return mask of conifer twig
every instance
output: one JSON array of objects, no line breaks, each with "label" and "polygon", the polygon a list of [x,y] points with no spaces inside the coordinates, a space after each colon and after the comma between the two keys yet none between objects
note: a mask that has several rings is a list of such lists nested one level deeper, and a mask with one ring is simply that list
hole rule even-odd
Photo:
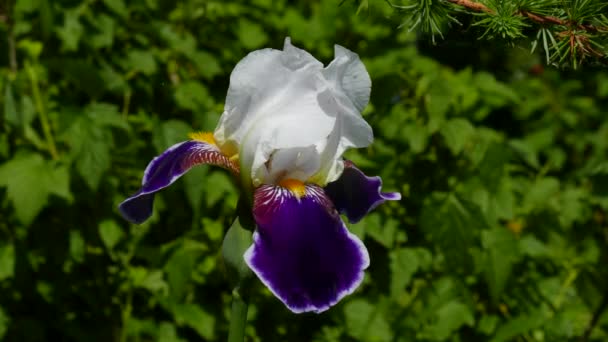
[{"label": "conifer twig", "polygon": [[[552,16],[546,16],[529,12],[531,11],[522,10],[517,13],[517,15],[527,18],[540,24],[550,24],[567,26],[571,26],[571,22]],[[492,9],[481,3],[470,0],[446,0],[449,2],[477,12],[484,12],[490,14],[496,13]],[[589,24],[580,24],[576,26],[580,29],[593,32],[604,31],[608,31],[608,27],[599,27]]]}]

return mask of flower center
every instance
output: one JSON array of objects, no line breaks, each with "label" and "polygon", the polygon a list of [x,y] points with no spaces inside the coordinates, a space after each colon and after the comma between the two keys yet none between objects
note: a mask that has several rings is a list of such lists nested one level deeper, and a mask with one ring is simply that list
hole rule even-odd
[{"label": "flower center", "polygon": [[199,131],[201,132],[192,132],[187,135],[192,140],[194,140],[207,143],[211,145],[215,146],[227,157],[233,162],[238,163],[239,157],[238,150],[231,145],[226,145],[221,148],[217,145],[216,141],[212,132],[205,132]]},{"label": "flower center", "polygon": [[279,182],[279,186],[280,186],[287,189],[298,198],[299,198],[303,197],[306,193],[306,188],[305,184],[301,181],[296,179],[292,179],[290,178],[288,179],[284,179]]},{"label": "flower center", "polygon": [[217,146],[215,139],[212,132],[193,132],[188,134],[188,136],[190,139],[199,141],[207,143],[212,145]]}]

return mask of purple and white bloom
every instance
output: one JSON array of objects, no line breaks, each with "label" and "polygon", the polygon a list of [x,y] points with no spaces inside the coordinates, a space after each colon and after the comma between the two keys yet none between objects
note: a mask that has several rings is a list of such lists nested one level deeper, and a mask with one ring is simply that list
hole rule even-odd
[{"label": "purple and white bloom", "polygon": [[360,113],[368,103],[372,84],[365,67],[356,54],[336,44],[334,60],[326,67],[306,51],[293,46],[287,37],[283,50],[265,49],[252,52],[237,64],[231,75],[224,112],[214,133],[191,133],[190,140],[176,144],[151,161],[144,173],[141,189],[119,205],[120,212],[129,221],[140,224],[151,215],[154,194],[172,183],[195,165],[212,164],[225,168],[241,179],[243,188],[253,197],[252,212],[256,225],[252,244],[243,256],[247,264],[264,285],[293,312],[324,311],[355,290],[361,282],[369,262],[369,255],[362,241],[349,231],[340,217],[341,212],[352,223],[359,221],[372,209],[387,200],[400,200],[400,193],[382,193],[380,177],[369,177],[341,156],[347,148],[359,148],[369,146],[373,139],[372,130]]}]

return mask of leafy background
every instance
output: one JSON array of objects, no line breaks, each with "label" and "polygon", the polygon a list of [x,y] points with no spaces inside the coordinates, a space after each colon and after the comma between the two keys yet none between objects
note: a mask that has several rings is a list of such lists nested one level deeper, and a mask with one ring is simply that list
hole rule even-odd
[{"label": "leafy background", "polygon": [[260,284],[253,285],[247,341],[560,341],[575,340],[604,341],[608,339],[608,268],[608,120],[608,71],[591,65],[575,71],[546,67],[543,52],[530,53],[524,36],[516,46],[495,40],[478,40],[484,29],[456,27],[433,45],[429,37],[400,28],[401,15],[384,2],[299,2],[260,0],[236,2],[193,0],[177,2],[158,0],[4,0],[0,5],[0,200],[0,339],[11,341],[206,341],[226,339],[231,294],[220,257],[221,240],[234,215],[238,193],[226,172],[200,166],[158,197],[153,218],[141,226],[130,225],[117,214],[117,204],[137,189],[146,163],[167,147],[184,139],[190,130],[212,130],[222,110],[231,69],[247,52],[264,47],[280,48],[285,35],[327,63],[332,59],[334,42],[358,52],[373,80],[372,100],[364,115],[374,128],[376,139],[371,148],[347,153],[366,173],[382,175],[386,189],[402,191],[403,201],[384,205],[350,229],[364,239],[373,260],[361,289],[324,314],[293,315]]}]

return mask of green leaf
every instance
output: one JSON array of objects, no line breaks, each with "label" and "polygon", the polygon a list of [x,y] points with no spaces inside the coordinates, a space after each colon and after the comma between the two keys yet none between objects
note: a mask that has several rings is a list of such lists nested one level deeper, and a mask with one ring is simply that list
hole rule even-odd
[{"label": "green leaf", "polygon": [[69,188],[69,174],[67,168],[63,166],[56,166],[54,163],[46,161],[38,154],[26,153],[21,153],[4,164],[0,165],[0,186],[7,186],[7,195],[13,204],[17,218],[24,224],[29,225],[40,211],[48,204],[48,196],[52,194],[62,197],[71,202],[71,194]]},{"label": "green leaf", "polygon": [[70,230],[69,237],[69,248],[70,254],[73,260],[79,263],[84,262],[86,245],[84,239],[81,234],[78,230]]},{"label": "green leaf", "polygon": [[490,290],[490,294],[495,304],[498,303],[511,273],[514,264],[519,257],[519,245],[513,234],[508,229],[500,227],[496,227],[482,232],[481,238],[485,251],[485,261],[484,274]]},{"label": "green leaf", "polygon": [[129,267],[129,277],[132,281],[134,287],[146,289],[153,293],[160,292],[165,296],[169,292],[169,288],[168,284],[164,281],[164,274],[162,270],[150,270],[146,268],[139,266]]},{"label": "green leaf", "polygon": [[424,205],[420,219],[420,226],[423,232],[425,232],[431,240],[439,246],[444,254],[448,264],[454,271],[461,272],[472,269],[473,263],[469,248],[471,248],[475,238],[479,231],[487,227],[487,223],[484,216],[478,206],[470,202],[461,200],[457,196],[435,193]]},{"label": "green leaf", "polygon": [[126,17],[128,12],[127,13],[127,8],[125,4],[124,0],[103,0],[104,4],[114,12],[120,16],[121,17]]},{"label": "green leaf", "polygon": [[471,138],[474,132],[474,128],[467,119],[458,118],[454,118],[456,119],[451,119],[443,124],[440,129],[440,134],[444,137],[446,145],[451,151],[455,155],[459,154]]},{"label": "green leaf", "polygon": [[421,153],[426,148],[428,141],[428,137],[427,126],[416,123],[414,124],[409,124],[399,128],[402,132],[402,135],[407,139],[412,152],[416,154]]},{"label": "green leaf", "polygon": [[237,192],[232,179],[224,170],[218,171],[208,173],[204,180],[206,185],[206,189],[205,198],[207,207],[212,207],[216,205],[219,201],[228,201],[231,195],[235,195]]},{"label": "green leaf", "polygon": [[531,312],[525,313],[510,320],[505,324],[501,325],[497,330],[491,342],[512,341],[516,337],[521,335],[533,329],[542,325],[545,320],[545,313],[543,309],[535,309]]},{"label": "green leaf", "polygon": [[127,65],[131,70],[141,72],[144,74],[149,76],[153,74],[157,71],[157,64],[153,54],[149,51],[143,50],[130,50],[127,56],[127,60],[126,61]]},{"label": "green leaf", "polygon": [[155,126],[152,142],[158,153],[161,153],[169,147],[177,143],[182,142],[188,139],[188,135],[192,130],[190,126],[182,121],[176,120],[168,120],[159,125]]},{"label": "green leaf", "polygon": [[86,117],[78,117],[69,129],[68,138],[72,147],[72,153],[75,160],[77,170],[84,181],[93,190],[97,190],[105,172],[109,170],[111,165],[111,159],[110,150],[112,146],[112,137],[110,132],[99,125],[95,124],[91,120]]},{"label": "green leaf", "polygon": [[215,330],[215,318],[197,305],[188,303],[189,304],[179,304],[173,305],[172,310],[175,320],[177,324],[187,326],[195,330],[199,336],[207,340],[214,340]]},{"label": "green leaf", "polygon": [[90,18],[99,33],[91,36],[90,41],[92,46],[97,49],[107,47],[111,47],[114,41],[114,37],[116,28],[116,21],[111,17],[107,15],[103,14],[99,14],[94,17]]},{"label": "green leaf", "polygon": [[232,225],[228,230],[225,236],[222,246],[222,253],[223,261],[227,271],[228,277],[232,284],[232,287],[235,288],[241,285],[245,281],[252,276],[252,272],[246,263],[243,256],[245,252],[252,244],[252,231],[244,228],[241,222],[241,218],[237,217]]},{"label": "green leaf", "polygon": [[207,89],[200,83],[195,81],[188,81],[178,85],[175,91],[175,98],[177,105],[184,109],[188,109],[194,112],[200,112],[205,110],[212,105]]},{"label": "green leaf", "polygon": [[23,120],[21,120],[19,113],[18,114],[12,89],[12,82],[7,81],[5,86],[4,103],[4,115],[6,122],[7,122],[15,127],[21,126]]},{"label": "green leaf", "polygon": [[176,328],[174,324],[167,322],[162,322],[159,326],[158,338],[157,341],[160,342],[182,342],[185,340],[180,339],[178,336]]},{"label": "green leaf", "polygon": [[426,326],[419,336],[433,340],[445,340],[456,330],[464,325],[473,326],[475,322],[475,320],[470,308],[461,302],[454,301],[450,301],[436,310],[434,324]]},{"label": "green leaf", "polygon": [[386,220],[383,222],[380,215],[377,213],[372,213],[364,218],[358,225],[363,227],[366,235],[368,235],[381,244],[385,247],[391,248],[394,242],[396,232],[400,222],[390,219]]},{"label": "green leaf", "polygon": [[432,255],[428,250],[421,248],[400,248],[390,253],[391,285],[391,296],[396,297],[404,293],[404,289],[410,282],[413,276],[419,269],[428,267],[432,260]]},{"label": "green leaf", "polygon": [[129,131],[130,127],[127,121],[123,118],[119,112],[118,106],[114,104],[107,103],[101,102],[94,102],[86,106],[85,111],[86,115],[93,121],[93,123],[100,126],[117,128],[121,129],[125,131]]},{"label": "green leaf", "polygon": [[265,32],[261,25],[245,19],[243,19],[238,21],[237,35],[241,43],[246,48],[250,50],[263,46],[268,40],[268,36]]},{"label": "green leaf", "polygon": [[491,315],[486,315],[482,316],[478,323],[478,327],[477,330],[482,333],[486,335],[490,335],[494,332],[499,321],[499,320],[498,316],[489,314]]},{"label": "green leaf", "polygon": [[391,341],[392,337],[390,326],[384,317],[381,308],[376,307],[363,299],[355,299],[344,304],[344,311],[346,322],[347,331],[349,335],[358,340],[363,341]]},{"label": "green leaf", "polygon": [[191,54],[190,57],[191,60],[194,64],[201,75],[206,79],[210,79],[221,74],[222,73],[222,69],[220,64],[215,56],[209,53],[202,51],[196,51]]},{"label": "green leaf", "polygon": [[[199,215],[203,207],[203,199],[208,186],[209,186],[209,182],[205,181],[209,175],[209,171],[208,167],[198,166],[191,169],[182,177],[183,179],[186,195],[195,215]],[[211,197],[218,192],[209,190]]]},{"label": "green leaf", "polygon": [[0,281],[10,278],[14,277],[15,267],[15,252],[13,244],[4,244],[0,246]]},{"label": "green leaf", "polygon": [[525,189],[525,196],[523,200],[522,209],[525,212],[531,212],[537,209],[546,207],[556,193],[559,191],[560,183],[558,179],[551,177],[544,177],[537,180]]},{"label": "green leaf", "polygon": [[189,243],[193,241],[185,240],[171,255],[164,267],[167,277],[170,290],[169,295],[175,300],[182,300],[187,293],[190,285],[193,273],[200,257],[204,250],[199,243]]},{"label": "green leaf", "polygon": [[483,158],[478,166],[481,179],[486,187],[492,192],[496,192],[501,182],[496,181],[501,178],[504,173],[505,167],[510,159],[510,154],[511,150],[503,144],[499,143],[491,143],[486,150]]},{"label": "green leaf", "polygon": [[74,51],[78,50],[79,43],[82,36],[84,32],[84,28],[80,22],[80,13],[79,9],[71,9],[63,12],[64,16],[64,23],[62,27],[56,29],[58,35],[62,42],[62,49],[66,51]]},{"label": "green leaf", "polygon": [[5,335],[8,330],[11,319],[10,316],[7,315],[2,307],[0,307],[0,339],[2,339]]},{"label": "green leaf", "polygon": [[514,89],[496,80],[493,75],[485,72],[475,73],[473,82],[478,88],[481,93],[483,98],[493,106],[497,107],[505,105],[505,104],[519,101],[519,95],[514,90]]},{"label": "green leaf", "polygon": [[108,250],[113,250],[116,245],[123,239],[125,234],[117,223],[113,220],[105,220],[100,223],[98,228],[100,237],[103,243]]}]

